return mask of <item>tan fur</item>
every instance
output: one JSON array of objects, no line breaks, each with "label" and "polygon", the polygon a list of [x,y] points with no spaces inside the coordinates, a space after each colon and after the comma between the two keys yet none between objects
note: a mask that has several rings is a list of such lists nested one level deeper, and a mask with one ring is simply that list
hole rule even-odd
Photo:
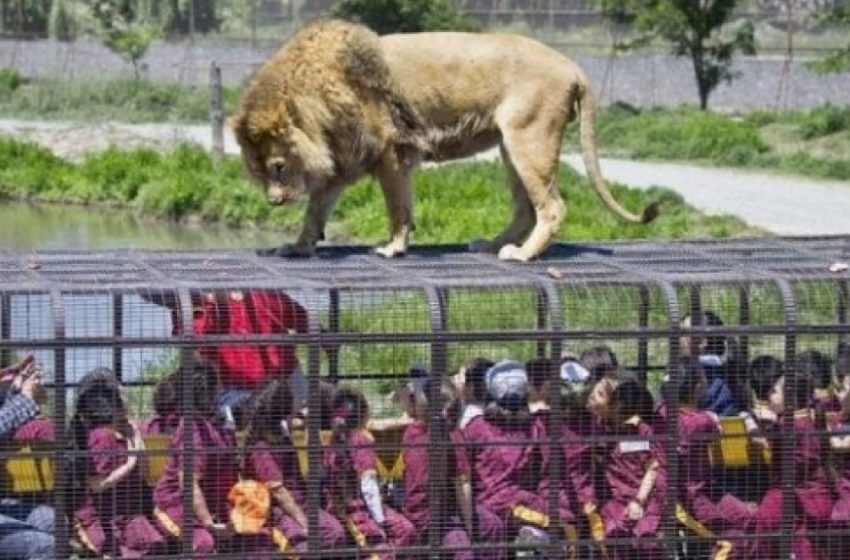
[{"label": "tan fur", "polygon": [[594,100],[583,72],[569,59],[539,43],[521,36],[453,33],[430,33],[378,36],[362,26],[326,19],[303,28],[259,69],[248,86],[232,124],[250,175],[265,188],[270,204],[283,204],[307,192],[309,200],[302,232],[296,244],[280,248],[279,254],[311,254],[322,233],[335,201],[344,188],[365,174],[375,175],[382,187],[390,220],[390,242],[377,251],[389,257],[406,252],[412,221],[411,175],[421,161],[442,161],[469,156],[498,145],[507,168],[514,207],[513,220],[494,240],[473,243],[473,249],[497,252],[502,259],[529,260],[539,255],[557,234],[566,212],[556,182],[563,132],[578,110],[581,115],[581,137],[585,163],[592,185],[608,208],[629,223],[653,220],[658,210],[653,204],[638,217],[622,208],[608,190],[599,170],[594,134]]}]

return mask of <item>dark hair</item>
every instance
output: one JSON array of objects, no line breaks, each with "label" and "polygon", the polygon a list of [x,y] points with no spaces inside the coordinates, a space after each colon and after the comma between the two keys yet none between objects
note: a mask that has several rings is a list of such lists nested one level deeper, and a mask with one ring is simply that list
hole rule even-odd
[{"label": "dark hair", "polygon": [[328,430],[332,429],[332,416],[334,399],[338,388],[332,383],[322,381],[319,387],[320,405],[320,409],[315,412],[311,410],[308,414],[318,414],[320,418],[320,429],[324,430]]},{"label": "dark hair", "polygon": [[808,407],[811,403],[814,387],[812,377],[809,372],[801,370],[788,371],[784,375],[785,385],[784,389],[785,393],[791,402],[792,409],[796,410]]},{"label": "dark hair", "polygon": [[491,360],[480,357],[476,357],[467,362],[466,367],[465,384],[469,385],[473,398],[478,402],[487,402],[489,397],[486,385],[486,372],[495,365]]},{"label": "dark hair", "polygon": [[[684,319],[690,321],[691,326],[710,327],[723,327],[724,323],[717,314],[709,310],[703,310],[694,316],[686,315]],[[711,334],[706,336],[699,336],[698,338],[704,338],[706,346],[704,352],[711,355],[724,356],[726,352],[726,336],[721,334]]]},{"label": "dark hair", "polygon": [[611,368],[619,369],[619,362],[616,355],[611,348],[605,345],[598,345],[585,350],[580,354],[578,362],[589,372],[594,381],[606,376],[606,372],[610,372]]},{"label": "dark hair", "polygon": [[669,369],[668,373],[671,385],[673,383],[678,392],[678,404],[694,404],[694,398],[698,401],[701,396],[695,394],[698,387],[705,379],[705,372],[697,357],[687,356],[679,358]]},{"label": "dark hair", "polygon": [[527,395],[522,395],[510,394],[497,401],[492,401],[487,404],[484,411],[484,417],[486,421],[492,424],[503,427],[522,427],[530,423],[532,417],[528,405]]},{"label": "dark hair", "polygon": [[765,401],[769,398],[771,392],[778,379],[784,374],[784,366],[782,361],[770,355],[761,355],[752,360],[749,367],[749,383],[756,398]]},{"label": "dark hair", "polygon": [[[83,376],[78,385],[73,415],[70,422],[70,432],[69,445],[72,450],[87,450],[89,432],[98,427],[114,423],[124,406],[117,380],[107,368],[99,368]],[[87,461],[84,457],[73,455],[70,467],[63,478],[66,498],[75,508],[85,493],[85,483],[89,478]]]},{"label": "dark hair", "polygon": [[272,379],[250,397],[246,406],[247,428],[249,442],[261,440],[265,434],[281,434],[281,421],[288,419],[292,413],[292,397],[286,380]]},{"label": "dark hair", "polygon": [[611,395],[611,408],[618,407],[620,413],[625,419],[637,415],[644,421],[650,423],[654,420],[655,408],[653,397],[646,387],[636,381],[628,380],[618,384]]},{"label": "dark hair", "polygon": [[350,431],[363,427],[369,415],[369,409],[368,402],[360,391],[347,387],[337,389],[333,399],[331,415],[334,435],[334,441],[341,443],[347,442]]},{"label": "dark hair", "polygon": [[449,431],[457,427],[462,411],[462,403],[458,392],[453,384],[447,380],[437,378],[433,377],[429,377],[425,382],[416,389],[412,397],[416,399],[420,407],[426,407],[430,404],[429,397],[435,389],[438,391],[438,400],[436,404],[442,418]]},{"label": "dark hair", "polygon": [[179,395],[177,392],[178,385],[175,373],[158,381],[152,395],[153,407],[157,415],[161,417],[179,413]]},{"label": "dark hair", "polygon": [[566,422],[576,424],[589,423],[592,419],[587,408],[587,399],[590,392],[590,386],[579,386],[559,380],[557,381],[550,381],[547,385],[547,395],[549,391],[549,387],[553,386],[558,395],[562,416]]},{"label": "dark hair", "polygon": [[529,387],[534,390],[543,393],[545,384],[555,379],[558,372],[558,363],[550,358],[535,358],[525,363],[525,369],[527,374]]},{"label": "dark hair", "polygon": [[220,387],[218,371],[210,362],[195,356],[191,361],[187,369],[181,369],[176,376],[176,382],[178,398],[182,400],[184,384],[188,383],[190,387],[189,403],[185,403],[183,410],[202,417],[209,417],[215,415],[215,400]]},{"label": "dark hair", "polygon": [[812,383],[815,388],[822,389],[830,387],[832,383],[832,364],[828,357],[822,353],[816,350],[811,349],[799,353],[796,358],[796,369],[810,377]]}]

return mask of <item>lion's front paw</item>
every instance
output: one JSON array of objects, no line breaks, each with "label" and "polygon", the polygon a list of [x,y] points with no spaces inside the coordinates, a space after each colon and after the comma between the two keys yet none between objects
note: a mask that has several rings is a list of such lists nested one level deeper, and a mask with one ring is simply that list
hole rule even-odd
[{"label": "lion's front paw", "polygon": [[399,256],[403,256],[406,252],[405,248],[401,247],[394,243],[390,243],[382,247],[375,247],[375,253],[386,258],[393,258]]},{"label": "lion's front paw", "polygon": [[471,252],[488,253],[495,253],[500,249],[497,245],[490,240],[484,239],[475,239],[468,244],[468,247]]},{"label": "lion's front paw", "polygon": [[315,248],[313,245],[295,244],[285,244],[279,247],[268,249],[261,249],[257,251],[257,254],[261,256],[268,256],[290,258],[304,258],[313,256],[315,252]]},{"label": "lion's front paw", "polygon": [[515,261],[526,262],[531,259],[524,253],[520,247],[512,244],[508,244],[499,249],[498,256],[499,260],[508,261]]}]

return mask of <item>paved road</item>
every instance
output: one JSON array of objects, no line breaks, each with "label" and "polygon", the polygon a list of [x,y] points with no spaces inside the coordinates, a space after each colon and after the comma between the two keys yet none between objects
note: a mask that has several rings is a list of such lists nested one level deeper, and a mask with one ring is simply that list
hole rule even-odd
[{"label": "paved road", "polygon": [[[683,164],[647,162],[602,158],[602,173],[607,179],[638,188],[648,188],[655,185],[670,188],[683,196],[688,203],[706,213],[736,215],[753,225],[778,234],[790,235],[850,233],[850,182],[823,181],[758,172],[712,168]],[[170,143],[185,141],[196,142],[210,148],[209,126],[198,126],[159,124],[107,124],[84,127],[67,123],[35,123],[0,119],[0,135],[4,134],[27,138],[46,145],[61,155],[72,158],[92,149],[101,149],[112,142],[126,147],[141,145],[160,148]],[[227,153],[238,154],[239,149],[228,129],[225,140]],[[583,173],[584,169],[578,155],[567,155],[564,160]],[[499,157],[497,149],[479,155],[475,159],[494,159]]]},{"label": "paved road", "polygon": [[[712,214],[730,214],[738,216],[750,224],[778,234],[789,235],[822,234],[850,234],[850,182],[824,181],[759,172],[701,167],[684,164],[645,162],[603,158],[601,164],[603,175],[609,180],[644,189],[654,185],[666,187],[680,194],[689,203],[701,211]],[[565,157],[569,164],[584,174],[584,168],[577,154]]]}]

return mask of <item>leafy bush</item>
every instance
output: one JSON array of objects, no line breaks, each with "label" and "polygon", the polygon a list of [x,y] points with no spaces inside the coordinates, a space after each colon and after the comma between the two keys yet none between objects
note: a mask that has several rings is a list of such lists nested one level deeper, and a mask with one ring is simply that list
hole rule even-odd
[{"label": "leafy bush", "polygon": [[21,85],[23,80],[17,70],[10,68],[2,68],[0,71],[0,93],[11,93],[17,90]]},{"label": "leafy bush", "polygon": [[337,17],[361,23],[380,34],[445,30],[468,31],[474,30],[478,27],[460,12],[453,2],[446,0],[345,0],[334,6],[332,13]]},{"label": "leafy bush", "polygon": [[850,108],[846,107],[837,107],[833,105],[828,104],[812,109],[804,116],[800,126],[800,131],[803,138],[808,139],[817,138],[845,130],[850,130]]}]

